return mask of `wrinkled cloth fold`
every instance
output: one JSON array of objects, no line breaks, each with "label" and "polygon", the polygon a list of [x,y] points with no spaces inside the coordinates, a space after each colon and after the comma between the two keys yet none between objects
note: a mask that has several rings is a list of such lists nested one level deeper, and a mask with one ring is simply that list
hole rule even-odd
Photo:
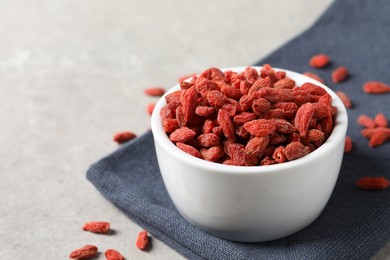
[{"label": "wrinkled cloth fold", "polygon": [[[390,180],[390,142],[376,148],[369,148],[367,140],[359,134],[362,128],[356,123],[356,119],[361,113],[372,117],[381,111],[390,117],[389,100],[390,94],[378,95],[366,95],[362,89],[364,82],[374,80],[390,83],[390,49],[388,41],[390,34],[390,6],[389,1],[337,0],[330,7],[311,28],[254,65],[270,64],[275,67],[301,72],[309,71],[319,74],[333,90],[341,90],[348,94],[353,102],[353,108],[348,110],[349,123],[348,132],[354,142],[354,148],[351,153],[345,154],[339,177],[331,197],[322,214],[308,227],[292,235],[275,241],[259,243],[240,243],[224,240],[211,235],[188,223],[176,210],[164,186],[157,162],[152,133],[148,132],[132,141],[123,145],[114,152],[90,166],[87,172],[87,178],[106,198],[117,206],[132,220],[146,229],[154,236],[184,256],[190,259],[366,259],[372,256],[390,240],[390,189],[379,191],[363,191],[354,185],[356,180],[363,176],[384,176]],[[309,57],[319,53],[325,53],[331,57],[332,63],[324,69],[313,69],[308,64]],[[348,80],[339,84],[332,84],[330,78],[331,72],[339,66],[346,66],[350,72]]]}]

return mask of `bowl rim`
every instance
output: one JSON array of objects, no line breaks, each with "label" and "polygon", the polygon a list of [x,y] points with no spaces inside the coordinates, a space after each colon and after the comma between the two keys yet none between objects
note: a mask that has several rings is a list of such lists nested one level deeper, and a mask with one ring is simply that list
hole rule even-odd
[{"label": "bowl rim", "polygon": [[[335,149],[345,139],[348,123],[348,118],[346,109],[342,102],[335,92],[324,84],[302,74],[288,70],[272,67],[276,71],[285,71],[287,76],[295,80],[307,82],[313,83],[322,87],[332,96],[332,105],[337,107],[337,113],[332,132],[328,138],[322,145],[312,152],[298,159],[278,164],[271,165],[255,166],[242,166],[228,165],[207,161],[188,154],[180,149],[169,139],[167,134],[163,131],[162,122],[160,115],[160,110],[166,103],[165,96],[175,91],[180,90],[179,82],[168,90],[159,100],[156,104],[151,117],[151,129],[153,134],[154,142],[156,142],[167,152],[177,159],[193,166],[218,174],[248,175],[257,174],[266,174],[273,173],[292,168],[298,167],[310,161],[318,159],[329,150]],[[231,70],[237,72],[243,71],[247,66],[231,67],[221,69],[221,71],[226,71]],[[261,66],[249,66],[257,70],[261,70]]]}]

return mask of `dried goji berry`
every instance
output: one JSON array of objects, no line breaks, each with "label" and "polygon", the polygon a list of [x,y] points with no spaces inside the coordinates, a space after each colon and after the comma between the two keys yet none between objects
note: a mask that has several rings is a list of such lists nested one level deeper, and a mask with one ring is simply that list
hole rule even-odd
[{"label": "dried goji berry", "polygon": [[206,117],[213,113],[216,110],[212,107],[208,106],[202,106],[198,105],[195,110],[195,114],[200,115],[198,116]]},{"label": "dried goji berry", "polygon": [[204,134],[208,133],[212,133],[213,131],[214,126],[214,122],[212,120],[208,119],[206,119],[203,125],[202,129],[202,133]]},{"label": "dried goji berry", "polygon": [[313,142],[319,141],[324,139],[324,133],[321,131],[317,129],[309,129],[307,135],[304,139],[304,141],[308,143]]},{"label": "dried goji berry", "polygon": [[89,259],[94,257],[97,255],[98,249],[96,246],[92,245],[86,245],[82,247],[73,251],[69,256],[72,259]]},{"label": "dried goji berry", "polygon": [[387,141],[388,140],[388,136],[386,132],[384,131],[375,131],[372,135],[369,141],[369,146],[372,147],[376,147],[381,145]]},{"label": "dried goji berry", "polygon": [[376,126],[383,127],[388,127],[388,121],[384,114],[383,113],[379,113],[375,116],[374,121]]},{"label": "dried goji berry", "polygon": [[303,90],[308,93],[317,96],[322,96],[328,94],[325,89],[315,84],[309,82],[305,82],[307,83],[302,84],[300,88],[302,90]]},{"label": "dried goji berry", "polygon": [[149,239],[148,234],[146,230],[144,230],[140,232],[139,233],[136,240],[136,246],[141,250],[146,250],[148,248],[149,244]]},{"label": "dried goji berry", "polygon": [[245,147],[245,152],[247,155],[258,156],[265,150],[269,143],[269,136],[265,136],[261,137],[254,137],[250,139]]},{"label": "dried goji berry", "polygon": [[234,116],[233,120],[236,125],[242,125],[247,122],[253,120],[257,117],[255,113],[247,112],[242,112]]},{"label": "dried goji berry", "polygon": [[207,99],[210,105],[216,107],[220,107],[224,104],[226,100],[226,96],[220,91],[216,90],[212,90],[207,92]]},{"label": "dried goji berry", "polygon": [[352,138],[350,136],[346,136],[345,140],[344,153],[348,153],[352,150],[353,146]]},{"label": "dried goji berry", "polygon": [[245,123],[243,126],[251,135],[259,137],[264,136],[270,135],[274,133],[276,129],[276,124],[273,120],[261,119],[256,119],[258,120],[253,120]]},{"label": "dried goji berry", "polygon": [[181,96],[181,103],[182,105],[185,122],[189,122],[193,117],[195,115],[195,111],[197,104],[198,94],[194,86],[190,88],[184,91],[184,92]]},{"label": "dried goji berry", "polygon": [[220,143],[220,139],[216,134],[212,133],[205,133],[207,134],[202,134],[197,137],[197,139],[200,145],[204,147],[209,147],[218,145]]},{"label": "dried goji berry", "polygon": [[285,119],[281,118],[273,118],[269,120],[271,120],[275,123],[276,127],[276,131],[282,134],[287,134],[292,133],[297,131],[297,128],[292,124]]},{"label": "dried goji berry", "polygon": [[364,84],[363,89],[367,94],[382,94],[390,92],[390,86],[382,82],[376,81],[369,81]]},{"label": "dried goji berry", "polygon": [[251,95],[255,92],[258,91],[263,88],[268,88],[272,87],[272,83],[269,77],[265,77],[267,78],[261,78],[256,80],[252,85],[250,89],[248,94]]},{"label": "dried goji berry", "polygon": [[202,158],[201,154],[196,148],[192,146],[181,142],[177,142],[176,145],[178,148],[187,153],[195,157]]},{"label": "dried goji berry", "polygon": [[316,74],[312,72],[304,72],[303,75],[307,76],[322,83],[324,83],[323,79],[319,76]]},{"label": "dried goji berry", "polygon": [[295,85],[295,81],[290,78],[283,78],[285,79],[281,79],[274,83],[273,86],[275,88],[279,88],[292,89]]},{"label": "dried goji berry", "polygon": [[292,142],[287,145],[284,150],[284,154],[289,161],[294,160],[302,157],[308,154],[310,151],[309,147],[302,144],[303,143],[297,142]]},{"label": "dried goji berry", "polygon": [[152,115],[154,109],[156,104],[154,103],[149,103],[147,107],[147,113],[150,115]]},{"label": "dried goji berry", "polygon": [[235,131],[233,123],[226,110],[222,109],[220,109],[218,113],[217,121],[221,127],[224,134],[229,141],[234,142],[235,140]]},{"label": "dried goji berry", "polygon": [[277,164],[277,162],[269,156],[267,156],[263,158],[260,163],[261,166],[272,165]]},{"label": "dried goji berry", "polygon": [[175,119],[167,119],[163,120],[163,129],[166,133],[170,133],[176,130],[179,126],[179,124],[177,120]]},{"label": "dried goji berry", "polygon": [[330,61],[330,59],[327,55],[323,54],[319,54],[314,56],[309,60],[309,65],[316,68],[322,68],[328,65]]},{"label": "dried goji berry", "polygon": [[375,123],[374,119],[363,114],[361,115],[357,118],[357,122],[361,125],[368,128],[373,128],[375,127]]},{"label": "dried goji berry", "polygon": [[349,97],[342,91],[337,91],[335,92],[342,102],[346,108],[350,108],[352,107],[352,103]]},{"label": "dried goji berry", "polygon": [[215,162],[217,161],[225,155],[224,149],[223,149],[221,145],[217,145],[209,148],[202,148],[200,151],[202,155],[205,160]]},{"label": "dried goji berry", "polygon": [[270,64],[264,64],[260,70],[260,76],[263,78],[269,77],[272,82],[275,82],[279,80],[279,79],[276,74],[275,71]]},{"label": "dried goji berry", "polygon": [[331,76],[333,83],[339,83],[343,81],[347,78],[349,73],[348,72],[347,68],[343,66],[339,67],[333,71]]},{"label": "dried goji berry", "polygon": [[286,118],[290,118],[294,117],[298,108],[297,104],[296,104],[293,102],[278,102],[280,103],[276,103],[271,106],[272,109],[278,109],[282,111],[283,112],[282,117]]},{"label": "dried goji berry", "polygon": [[271,104],[267,99],[263,98],[258,98],[252,101],[252,107],[253,113],[254,111],[256,115],[260,115],[264,112],[268,111],[271,107]]},{"label": "dried goji berry", "polygon": [[286,154],[285,156],[284,150],[285,152],[285,147],[283,146],[278,146],[274,151],[273,155],[272,156],[273,159],[278,163],[282,163],[287,161]]},{"label": "dried goji berry", "polygon": [[169,139],[173,142],[186,142],[195,137],[196,136],[196,132],[191,129],[187,127],[182,127],[177,129],[169,135]]},{"label": "dried goji berry", "polygon": [[125,132],[120,132],[115,134],[113,138],[113,140],[119,144],[122,144],[131,140],[135,138],[136,138],[136,134],[132,132],[128,131],[123,131]]},{"label": "dried goji berry", "polygon": [[85,231],[89,231],[95,233],[100,233],[104,234],[108,232],[110,228],[110,224],[109,222],[95,221],[93,222],[89,222],[85,223],[83,227],[81,228]]},{"label": "dried goji berry", "polygon": [[161,87],[154,87],[150,88],[144,89],[144,93],[151,96],[161,96],[165,94],[165,89]]},{"label": "dried goji berry", "polygon": [[106,260],[125,260],[125,258],[117,251],[113,249],[109,249],[105,251],[105,254]]},{"label": "dried goji berry", "polygon": [[181,103],[180,99],[182,92],[182,90],[177,90],[179,91],[172,92],[165,96],[165,99],[168,106],[172,109],[176,109],[177,107],[181,105]]},{"label": "dried goji berry", "polygon": [[390,181],[388,180],[384,177],[362,177],[356,181],[356,185],[360,188],[364,190],[382,190],[388,188],[390,185]]},{"label": "dried goji berry", "polygon": [[314,107],[312,103],[309,102],[305,104],[298,108],[295,119],[294,120],[294,124],[298,131],[300,136],[303,137],[306,135],[310,124],[310,122],[314,114]]}]

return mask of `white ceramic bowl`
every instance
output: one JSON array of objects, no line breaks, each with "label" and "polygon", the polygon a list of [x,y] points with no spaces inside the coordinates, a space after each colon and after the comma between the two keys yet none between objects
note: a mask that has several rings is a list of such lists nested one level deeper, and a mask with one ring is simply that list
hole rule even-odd
[{"label": "white ceramic bowl", "polygon": [[[165,104],[165,97],[161,98],[155,107],[151,120],[151,124],[158,161],[163,180],[171,199],[182,216],[191,223],[214,235],[230,240],[245,242],[256,242],[273,240],[295,233],[313,222],[320,214],[329,200],[338,176],[343,156],[344,142],[348,123],[346,110],[341,101],[334,92],[324,85],[304,75],[284,70],[299,85],[309,81],[324,88],[333,98],[332,105],[336,106],[338,110],[333,132],[323,145],[311,153],[299,159],[281,164],[265,166],[231,166],[206,161],[192,156],[182,151],[171,142],[163,130],[159,112]],[[242,71],[245,67],[236,67],[228,70]],[[167,93],[180,89],[178,84]]]}]

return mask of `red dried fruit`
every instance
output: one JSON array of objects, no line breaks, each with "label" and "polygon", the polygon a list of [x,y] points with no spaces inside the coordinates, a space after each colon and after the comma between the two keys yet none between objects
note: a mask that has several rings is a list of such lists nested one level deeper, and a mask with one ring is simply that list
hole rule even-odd
[{"label": "red dried fruit", "polygon": [[216,134],[212,133],[208,133],[206,134],[202,134],[197,137],[197,139],[200,145],[204,147],[209,147],[218,145],[220,143],[220,139]]},{"label": "red dried fruit", "polygon": [[225,155],[225,153],[223,147],[220,145],[216,146],[214,146],[207,149],[208,148],[202,148],[200,151],[204,159],[208,161],[215,162],[217,161]]},{"label": "red dried fruit", "polygon": [[245,123],[255,119],[257,117],[255,113],[247,112],[242,112],[234,116],[233,120],[236,125],[243,125]]},{"label": "red dried fruit", "polygon": [[382,82],[376,81],[369,81],[364,84],[363,89],[367,94],[382,94],[390,92],[390,86]]},{"label": "red dried fruit", "polygon": [[181,127],[177,129],[169,135],[169,139],[173,142],[186,142],[195,137],[196,136],[196,132],[192,130],[187,127]]},{"label": "red dried fruit", "polygon": [[279,79],[276,75],[276,74],[274,70],[270,64],[264,64],[260,70],[260,76],[263,78],[269,77],[272,82],[275,82],[279,80]]},{"label": "red dried fruit", "polygon": [[328,94],[325,89],[315,84],[308,82],[301,85],[300,89],[305,91],[305,92],[315,96],[322,96]]},{"label": "red dried fruit", "polygon": [[194,86],[192,84],[188,82],[183,81],[179,83],[181,89],[184,90],[188,89],[192,86]]},{"label": "red dried fruit", "polygon": [[72,259],[89,259],[94,257],[97,255],[98,249],[96,246],[92,245],[86,245],[82,247],[73,251],[69,256]]},{"label": "red dried fruit", "polygon": [[228,84],[223,81],[218,81],[216,82],[222,93],[224,93],[226,97],[231,98],[237,100],[242,96],[241,91],[233,86],[232,86]]},{"label": "red dried fruit", "polygon": [[285,153],[284,154],[285,147],[281,146],[280,146],[275,149],[273,154],[272,157],[277,163],[282,163],[287,161],[287,159]]},{"label": "red dried fruit", "polygon": [[148,234],[146,230],[144,230],[139,233],[136,240],[136,246],[141,250],[146,250],[148,248],[149,242]]},{"label": "red dried fruit", "polygon": [[150,115],[152,115],[154,109],[156,104],[154,103],[149,103],[147,107],[147,113]]},{"label": "red dried fruit", "polygon": [[197,106],[195,110],[195,114],[200,115],[198,116],[206,117],[210,115],[215,111],[213,107],[205,106]]},{"label": "red dried fruit", "polygon": [[390,185],[390,181],[388,180],[384,177],[362,177],[356,181],[356,185],[360,188],[364,190],[382,190],[388,188]]},{"label": "red dried fruit", "polygon": [[235,105],[227,103],[226,103],[222,105],[221,109],[222,109],[228,112],[229,117],[233,118],[236,115],[237,109]]},{"label": "red dried fruit", "polygon": [[226,100],[226,96],[220,91],[216,90],[210,90],[212,91],[207,92],[207,99],[210,105],[216,107],[220,107],[224,104]]},{"label": "red dried fruit", "polygon": [[316,74],[312,72],[304,72],[303,75],[307,76],[322,83],[324,83],[323,79],[319,76]]},{"label": "red dried fruit", "polygon": [[287,118],[293,118],[295,115],[297,111],[298,107],[294,102],[282,102],[274,104],[270,107],[273,109],[277,109],[282,111],[283,112],[282,117]]},{"label": "red dried fruit", "polygon": [[272,83],[269,77],[265,77],[267,78],[260,78],[255,81],[252,85],[250,89],[248,94],[251,95],[252,95],[256,92],[263,88],[270,88],[272,87]]},{"label": "red dried fruit", "polygon": [[244,95],[239,99],[239,103],[240,109],[241,111],[245,111],[252,107],[253,102],[254,100],[253,96],[249,95]]},{"label": "red dried fruit", "polygon": [[163,130],[167,133],[171,133],[176,130],[179,126],[179,124],[177,120],[175,119],[167,119],[163,120]]},{"label": "red dried fruit", "polygon": [[182,90],[178,90],[178,91],[173,92],[165,96],[165,98],[166,102],[171,109],[176,109],[179,105],[180,107],[181,103],[180,98],[183,91]]},{"label": "red dried fruit", "polygon": [[99,222],[93,221],[95,222],[89,222],[85,223],[83,227],[81,228],[85,231],[89,231],[95,233],[99,233],[104,234],[108,232],[110,228],[110,223],[108,222]]},{"label": "red dried fruit", "polygon": [[371,118],[363,114],[361,115],[357,118],[357,122],[361,125],[368,128],[373,128],[375,127],[375,123],[374,119]]},{"label": "red dried fruit", "polygon": [[258,91],[262,97],[268,100],[269,102],[274,103],[283,102],[287,102],[294,101],[295,97],[294,99],[293,91],[290,89],[279,89],[267,88],[263,88]]},{"label": "red dried fruit", "polygon": [[291,142],[293,143],[288,144],[284,150],[284,153],[287,159],[291,161],[302,157],[308,154],[310,151],[309,147],[302,144],[303,143],[297,142]]},{"label": "red dried fruit", "polygon": [[277,162],[269,156],[265,156],[267,157],[263,157],[265,158],[261,160],[260,165],[263,166],[277,164]]},{"label": "red dried fruit", "polygon": [[202,158],[201,154],[196,148],[192,146],[181,142],[177,142],[176,145],[178,148],[187,153],[198,158]]},{"label": "red dried fruit", "polygon": [[115,134],[113,138],[113,140],[119,144],[122,144],[131,140],[135,138],[136,138],[136,134],[132,132],[128,131],[124,131],[126,132],[120,132]]},{"label": "red dried fruit", "polygon": [[308,102],[300,107],[299,107],[294,120],[294,124],[298,131],[300,136],[302,137],[306,136],[310,123],[311,120],[314,114],[314,108],[313,104]]},{"label": "red dried fruit", "polygon": [[213,132],[214,122],[212,120],[208,119],[206,119],[203,125],[202,129],[202,133],[204,134],[208,133],[212,133]]},{"label": "red dried fruit", "polygon": [[264,136],[262,137],[254,137],[250,139],[245,147],[245,152],[247,155],[254,156],[259,156],[267,147],[269,143],[269,136]]},{"label": "red dried fruit", "polygon": [[214,90],[218,90],[218,87],[214,82],[203,77],[201,77],[197,79],[195,83],[195,87],[198,93],[203,96],[209,91]]},{"label": "red dried fruit", "polygon": [[198,94],[194,86],[190,88],[186,90],[185,90],[181,97],[181,102],[184,116],[185,122],[189,122],[194,116],[195,115],[195,111],[197,104]]},{"label": "red dried fruit", "polygon": [[276,129],[276,124],[273,120],[261,119],[256,119],[258,120],[253,120],[245,123],[243,126],[251,135],[259,137],[264,136],[270,135],[274,133]]},{"label": "red dried fruit", "polygon": [[218,115],[217,119],[218,123],[221,127],[224,134],[229,141],[234,142],[235,142],[235,131],[233,123],[226,110],[222,109],[220,109],[218,113]]},{"label": "red dried fruit", "polygon": [[344,92],[340,91],[337,91],[335,92],[342,102],[346,108],[350,108],[352,107],[352,103],[350,99]]},{"label": "red dried fruit", "polygon": [[274,83],[273,86],[274,88],[278,88],[291,89],[295,86],[295,81],[290,78],[283,78],[285,79],[281,79]]},{"label": "red dried fruit", "polygon": [[339,67],[333,71],[331,76],[333,83],[339,83],[343,81],[347,78],[349,74],[347,68],[343,66],[342,66],[340,67]]},{"label": "red dried fruit", "polygon": [[348,153],[352,150],[353,146],[352,138],[350,136],[346,136],[345,140],[344,153]]},{"label": "red dried fruit", "polygon": [[206,78],[210,80],[224,80],[225,77],[223,72],[219,69],[214,67],[212,67],[206,70],[201,73],[200,77],[202,77]]},{"label": "red dried fruit", "polygon": [[161,87],[151,87],[153,88],[148,88],[144,90],[144,93],[151,96],[161,96],[165,94],[165,89]]},{"label": "red dried fruit", "polygon": [[388,121],[384,114],[383,113],[379,113],[375,116],[374,121],[376,126],[383,127],[388,127]]},{"label": "red dried fruit", "polygon": [[175,118],[175,110],[168,106],[164,106],[160,111],[160,116],[162,120],[169,119],[171,119]]},{"label": "red dried fruit", "polygon": [[106,260],[125,260],[125,258],[117,251],[113,249],[109,249],[105,251],[105,254]]},{"label": "red dried fruit", "polygon": [[252,101],[252,107],[253,113],[254,111],[256,115],[260,115],[264,112],[268,111],[271,107],[271,104],[267,99],[263,98],[258,98]]},{"label": "red dried fruit", "polygon": [[279,133],[284,134],[288,134],[292,133],[297,132],[297,131],[296,127],[285,119],[281,118],[273,118],[269,120],[271,120],[275,123],[276,127],[276,131]]},{"label": "red dried fruit", "polygon": [[366,128],[361,131],[361,134],[365,137],[369,139],[370,138],[371,138],[374,133],[380,131],[380,132],[384,132],[387,136],[387,138],[390,138],[390,128],[380,127],[376,127],[374,128]]},{"label": "red dried fruit", "polygon": [[324,133],[321,131],[317,129],[309,129],[307,135],[304,139],[304,141],[308,143],[313,142],[320,141],[324,139]]},{"label": "red dried fruit", "polygon": [[384,131],[375,131],[372,135],[369,141],[369,146],[372,147],[376,147],[381,145],[387,141],[388,137],[387,133]]},{"label": "red dried fruit", "polygon": [[309,65],[316,68],[322,68],[328,65],[330,61],[330,59],[327,55],[323,54],[319,54],[314,56],[309,60]]}]

